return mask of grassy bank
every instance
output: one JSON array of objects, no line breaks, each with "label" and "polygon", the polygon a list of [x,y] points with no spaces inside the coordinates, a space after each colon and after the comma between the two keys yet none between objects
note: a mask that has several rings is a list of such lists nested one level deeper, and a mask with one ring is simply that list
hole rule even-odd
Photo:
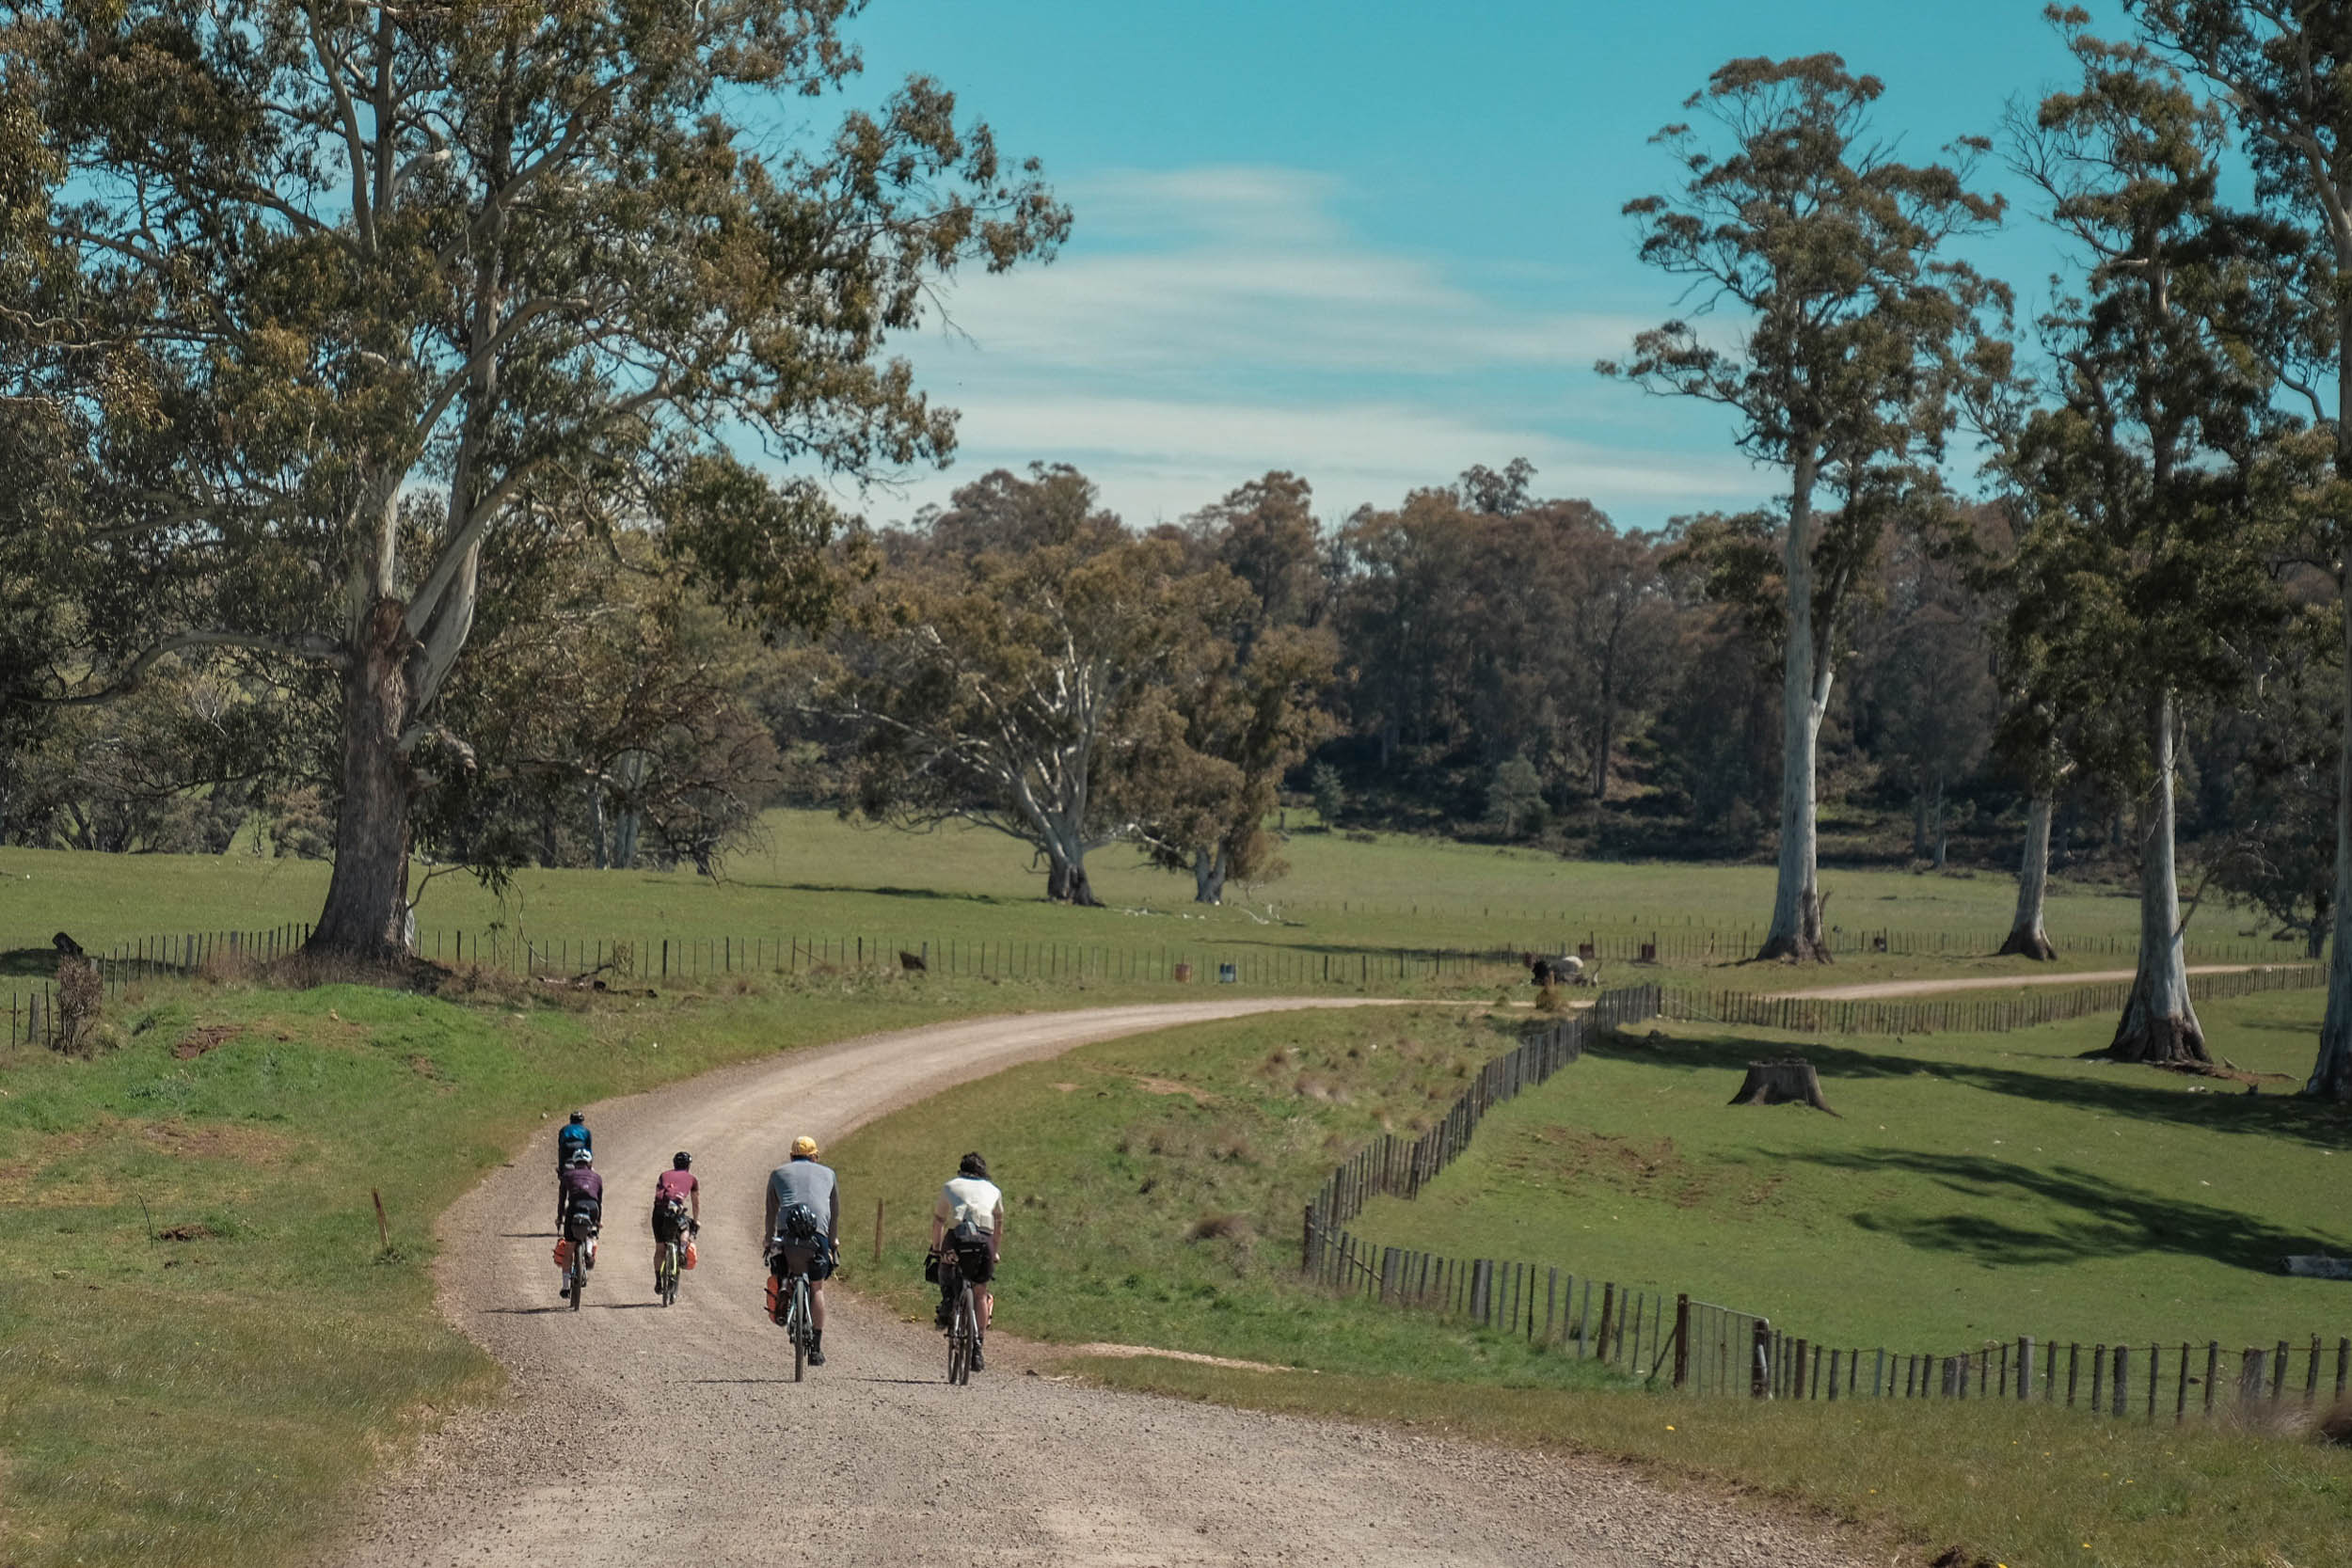
[{"label": "grassy bank", "polygon": [[1986,1402],[1957,1412],[1948,1406],[1899,1403],[1780,1404],[1522,1387],[1498,1388],[1404,1378],[1264,1374],[1152,1359],[1079,1358],[1070,1368],[1109,1386],[1290,1413],[1388,1424],[1488,1443],[1633,1462],[1657,1476],[1760,1495],[1861,1527],[1866,1541],[1889,1543],[1904,1561],[1961,1568],[2323,1568],[2352,1560],[2352,1453],[2231,1430],[2107,1423],[2065,1411]]},{"label": "grassy bank", "polygon": [[1412,1322],[1354,1301],[1336,1301],[1295,1284],[1299,1199],[1338,1156],[1384,1127],[1415,1125],[1442,1111],[1478,1064],[1510,1044],[1516,1025],[1448,1009],[1382,1009],[1375,1016],[1289,1014],[1105,1042],[1003,1073],[887,1117],[844,1139],[829,1153],[860,1205],[878,1196],[892,1217],[880,1273],[858,1285],[912,1316],[928,1316],[932,1296],[918,1275],[932,1200],[958,1153],[978,1145],[1009,1195],[1004,1324],[1024,1335],[1070,1343],[1108,1340],[1377,1373],[1417,1368],[1471,1381],[1594,1385],[1609,1374],[1507,1337]]},{"label": "grassy bank", "polygon": [[[435,1413],[494,1390],[497,1370],[434,1310],[430,1275],[434,1216],[551,1116],[735,1060],[858,1034],[965,1015],[1120,999],[1118,992],[946,984],[930,980],[842,978],[567,1008],[500,983],[453,1001],[345,986],[287,992],[245,985],[170,984],[131,996],[117,1011],[129,1043],[87,1063],[29,1052],[0,1062],[0,1561],[18,1568],[71,1563],[264,1564],[302,1559],[334,1523],[350,1488]],[[370,1189],[382,1191],[393,1247],[380,1250]]]}]

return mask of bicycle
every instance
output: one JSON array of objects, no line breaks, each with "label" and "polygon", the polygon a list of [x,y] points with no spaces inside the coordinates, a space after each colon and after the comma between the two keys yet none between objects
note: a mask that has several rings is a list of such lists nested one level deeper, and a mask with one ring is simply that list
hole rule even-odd
[{"label": "bicycle", "polygon": [[582,1225],[576,1220],[572,1228],[584,1230],[585,1234],[571,1241],[565,1267],[570,1309],[576,1311],[580,1308],[589,1272],[593,1267],[592,1248],[597,1234],[597,1227],[592,1224]]},{"label": "bicycle", "polygon": [[952,1289],[953,1300],[946,1331],[948,1347],[948,1381],[951,1386],[968,1385],[974,1363],[980,1354],[983,1334],[977,1294],[969,1281],[963,1277],[957,1253],[951,1248],[941,1253],[940,1263],[944,1294]]},{"label": "bicycle", "polygon": [[815,1330],[809,1276],[803,1270],[786,1275],[776,1275],[777,1261],[771,1258],[771,1271],[783,1285],[774,1321],[786,1329],[793,1349],[793,1374],[795,1382],[803,1381],[808,1358],[815,1343]]},{"label": "bicycle", "polygon": [[674,1202],[670,1207],[670,1224],[664,1227],[667,1235],[657,1255],[655,1287],[657,1295],[665,1307],[674,1305],[679,1289],[687,1236],[691,1232],[692,1225]]}]

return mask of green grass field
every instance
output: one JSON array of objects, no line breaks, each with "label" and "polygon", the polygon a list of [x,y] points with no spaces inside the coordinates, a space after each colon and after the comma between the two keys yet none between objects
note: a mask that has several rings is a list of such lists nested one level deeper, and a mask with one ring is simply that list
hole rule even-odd
[{"label": "green grass field", "polygon": [[[1641,1287],[1661,1287],[1769,1316],[1787,1332],[1838,1345],[1955,1353],[1990,1338],[2247,1345],[2352,1334],[2352,1293],[2339,1283],[2282,1277],[2276,1259],[2289,1252],[2352,1253],[2352,1221],[2341,1200],[2352,1181],[2352,1117],[2294,1097],[2316,1031],[2321,993],[2290,991],[2207,1005],[2201,1012],[2217,1053],[2252,1071],[2279,1073],[2252,1096],[2240,1085],[2079,1059],[2113,1028],[2105,1018],[2006,1034],[1814,1040],[1692,1025],[1661,1025],[1655,1039],[1606,1041],[1583,1061],[1487,1116],[1471,1148],[1414,1200],[1376,1199],[1352,1228],[1383,1243],[1549,1263]],[[1795,1047],[1818,1067],[1835,1118],[1801,1106],[1731,1107],[1746,1062]]]},{"label": "green grass field", "polygon": [[[29,1049],[0,1056],[0,1563],[24,1568],[73,1563],[240,1564],[300,1560],[336,1522],[352,1489],[437,1413],[489,1396],[498,1370],[435,1310],[429,1269],[435,1216],[485,1171],[568,1108],[769,1052],[957,1016],[1120,999],[1118,991],[864,976],[735,986],[579,1008],[552,1006],[493,975],[449,1001],[342,985],[298,991],[176,981],[135,992],[116,1009],[128,1043],[87,1062]],[[393,1254],[381,1256],[370,1189],[382,1191]]]},{"label": "green grass field", "polygon": [[[1190,903],[1190,879],[1150,869],[1121,849],[1100,851],[1089,863],[1108,909],[1076,910],[1048,904],[1020,846],[996,833],[954,828],[921,835],[850,825],[825,812],[770,812],[760,846],[732,860],[722,881],[676,872],[521,871],[501,898],[462,875],[438,876],[422,894],[418,921],[424,953],[453,957],[453,932],[548,942],[630,940],[651,966],[665,937],[704,961],[707,942],[847,942],[887,954],[906,946],[971,963],[982,944],[1032,970],[1044,960],[1036,944],[1089,945],[1144,958],[1183,953],[1241,961],[1252,986],[1322,986],[1326,961],[1337,976],[1401,949],[1559,948],[1595,931],[1620,942],[1658,932],[1677,964],[1737,962],[1770,909],[1770,866],[1601,863],[1391,834],[1368,844],[1320,832],[1294,833],[1284,852],[1293,870],[1248,903],[1211,909]],[[254,929],[314,917],[326,883],[326,864],[249,855],[125,857],[0,849],[0,951],[21,974],[39,971],[52,933],[63,927],[92,950],[149,936],[220,928]],[[1851,979],[2042,972],[2022,960],[1981,957],[2006,928],[2014,893],[2007,877],[1831,870],[1823,874],[1835,922],[1947,938],[1950,952],[1913,958],[1854,955],[1828,970],[1732,969],[1723,983],[1763,989]],[[2115,968],[2135,928],[2136,904],[2107,889],[2054,889],[2049,921],[2072,968]],[[2211,909],[2192,931],[2193,942],[2230,957],[2292,959],[2291,945],[2248,940],[2249,922]],[[1702,942],[1708,931],[1723,937],[1710,961]]]}]

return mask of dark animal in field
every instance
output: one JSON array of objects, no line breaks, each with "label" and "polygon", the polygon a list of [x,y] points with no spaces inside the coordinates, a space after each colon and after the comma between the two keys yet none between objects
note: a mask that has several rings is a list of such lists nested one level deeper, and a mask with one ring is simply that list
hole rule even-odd
[{"label": "dark animal in field", "polygon": [[86,957],[85,949],[67,933],[60,931],[53,935],[53,944],[60,957],[77,958]]},{"label": "dark animal in field", "polygon": [[1530,967],[1532,983],[1540,988],[1559,983],[1577,984],[1584,966],[1581,959],[1572,956],[1539,958],[1523,955],[1523,959]]},{"label": "dark animal in field", "polygon": [[909,951],[901,950],[898,954],[898,959],[904,972],[924,973],[928,971],[927,961],[922,956]]}]

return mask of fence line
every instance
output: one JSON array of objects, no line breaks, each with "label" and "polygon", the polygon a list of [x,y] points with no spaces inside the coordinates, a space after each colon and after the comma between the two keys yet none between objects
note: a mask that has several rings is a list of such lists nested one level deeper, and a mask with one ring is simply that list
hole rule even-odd
[{"label": "fence line", "polygon": [[1653,984],[1603,991],[1591,1009],[1555,1022],[1521,1045],[1488,1061],[1471,1084],[1436,1124],[1416,1139],[1386,1134],[1335,1168],[1307,1210],[1307,1255],[1303,1264],[1311,1269],[1315,1234],[1331,1232],[1358,1215],[1370,1197],[1386,1194],[1409,1198],[1464,1150],[1487,1110],[1539,1084],[1579,1058],[1595,1034],[1659,1016],[1664,994]]},{"label": "fence line", "polygon": [[[422,959],[457,968],[472,967],[535,979],[675,985],[741,974],[823,974],[917,968],[952,976],[1004,980],[1089,980],[1348,988],[1423,982],[1513,983],[1524,978],[1518,951],[1416,946],[1339,952],[1211,942],[1136,944],[1041,941],[890,940],[868,933],[575,938],[543,938],[501,930],[470,932],[458,928],[417,933],[412,951]],[[298,921],[265,928],[158,934],[91,953],[109,995],[136,980],[273,962],[298,952],[313,927]],[[56,1042],[63,1029],[54,983],[27,978],[9,990],[8,1045]]]}]

